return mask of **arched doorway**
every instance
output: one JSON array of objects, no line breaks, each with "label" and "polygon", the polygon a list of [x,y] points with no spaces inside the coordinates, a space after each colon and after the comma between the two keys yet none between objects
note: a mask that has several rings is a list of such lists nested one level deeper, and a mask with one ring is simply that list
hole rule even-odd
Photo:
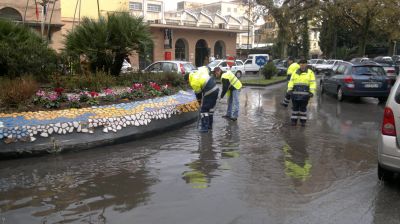
[{"label": "arched doorway", "polygon": [[188,53],[187,44],[186,40],[182,39],[178,39],[175,44],[175,60],[181,60],[186,61],[188,60],[188,56],[187,51]]},{"label": "arched doorway", "polygon": [[214,46],[214,57],[217,59],[221,59],[226,57],[226,52],[225,43],[222,41],[220,40],[216,42]]},{"label": "arched doorway", "polygon": [[209,51],[207,43],[204,39],[199,39],[201,40],[198,40],[195,47],[196,47],[195,52],[195,63],[197,67],[199,67],[208,64],[209,60]]},{"label": "arched doorway", "polygon": [[10,7],[6,7],[1,9],[0,10],[0,19],[7,19],[15,21],[22,21],[22,15],[15,9]]}]

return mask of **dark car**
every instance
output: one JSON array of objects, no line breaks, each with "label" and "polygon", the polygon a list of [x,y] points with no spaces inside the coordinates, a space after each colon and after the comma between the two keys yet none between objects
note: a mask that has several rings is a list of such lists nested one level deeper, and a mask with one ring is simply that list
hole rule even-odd
[{"label": "dark car", "polygon": [[360,62],[362,63],[354,62],[341,62],[334,67],[331,72],[325,74],[320,81],[320,85],[321,93],[330,93],[336,95],[337,100],[341,101],[347,97],[374,97],[378,98],[380,102],[385,102],[391,90],[391,80],[386,75],[383,67],[376,63],[372,62]]},{"label": "dark car", "polygon": [[288,67],[288,63],[287,60],[281,60],[275,64],[276,67],[278,71],[278,76],[282,76],[286,75]]},{"label": "dark car", "polygon": [[385,56],[379,56],[374,58],[374,61],[382,65],[388,77],[389,76],[391,78],[393,83],[395,82],[399,71],[399,69],[398,65],[396,65],[392,58],[393,57]]}]

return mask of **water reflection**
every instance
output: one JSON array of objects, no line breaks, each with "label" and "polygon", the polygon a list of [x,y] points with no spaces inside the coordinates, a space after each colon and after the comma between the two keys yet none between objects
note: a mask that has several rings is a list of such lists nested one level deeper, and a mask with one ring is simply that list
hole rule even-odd
[{"label": "water reflection", "polygon": [[284,158],[285,174],[289,177],[293,179],[295,186],[299,186],[303,182],[309,179],[311,175],[311,170],[312,166],[307,151],[308,144],[307,142],[307,138],[304,134],[304,130],[300,128],[293,128],[291,129],[286,129],[286,132],[283,132],[283,136],[285,143],[282,149]]},{"label": "water reflection", "polygon": [[200,189],[209,187],[211,182],[212,177],[216,174],[213,173],[218,169],[219,165],[217,159],[217,153],[213,145],[213,139],[212,132],[200,134],[199,139],[199,147],[198,151],[199,155],[199,158],[190,163],[185,165],[191,170],[183,172],[183,179],[194,188],[198,188]]},{"label": "water reflection", "polygon": [[[147,201],[150,197],[149,187],[158,181],[143,166],[144,161],[136,158],[129,157],[125,154],[121,154],[119,158],[114,156],[111,160],[105,155],[98,157],[94,160],[78,158],[72,159],[67,162],[59,161],[54,158],[49,158],[22,166],[12,174],[7,176],[3,171],[0,179],[2,183],[7,183],[0,192],[0,211],[8,219],[3,223],[68,223],[83,222],[106,223],[107,219],[103,212],[110,207],[114,211],[122,213],[130,210]],[[141,159],[146,160],[146,156]],[[42,167],[47,167],[37,171]],[[23,213],[23,216],[17,215]]]}]

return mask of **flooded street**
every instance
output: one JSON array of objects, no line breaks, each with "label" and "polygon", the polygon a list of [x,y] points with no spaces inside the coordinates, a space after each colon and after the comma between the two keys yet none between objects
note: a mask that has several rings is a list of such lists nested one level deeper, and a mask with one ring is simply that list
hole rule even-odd
[{"label": "flooded street", "polygon": [[226,103],[220,103],[217,107],[213,133],[198,134],[195,123],[170,132],[129,143],[58,155],[5,161],[0,161],[0,224],[57,223],[74,223],[205,224],[241,224],[282,223],[286,224],[335,223],[400,223],[400,180],[389,184],[378,181],[376,172],[377,160],[376,152],[378,135],[384,106],[378,104],[378,100],[369,98],[356,102],[347,101],[339,103],[331,95],[315,96],[308,108],[310,119],[306,127],[290,127],[290,109],[279,106],[284,94],[284,84],[265,88],[247,87],[241,93],[241,110],[238,122],[227,121],[221,117],[226,109]]}]

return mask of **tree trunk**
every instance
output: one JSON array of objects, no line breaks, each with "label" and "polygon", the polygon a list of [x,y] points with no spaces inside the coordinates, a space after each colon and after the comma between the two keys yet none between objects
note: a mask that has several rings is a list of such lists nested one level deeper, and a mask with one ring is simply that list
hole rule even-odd
[{"label": "tree trunk", "polygon": [[112,65],[111,70],[111,75],[116,76],[118,76],[120,73],[120,71],[122,67],[123,61],[126,55],[127,54],[123,54],[119,53],[120,54],[116,54],[114,62]]},{"label": "tree trunk", "polygon": [[358,50],[359,54],[359,56],[364,56],[365,54],[366,47],[367,43],[368,34],[371,22],[370,12],[368,11],[365,18],[365,22],[363,28],[362,26],[362,31],[360,41]]}]

